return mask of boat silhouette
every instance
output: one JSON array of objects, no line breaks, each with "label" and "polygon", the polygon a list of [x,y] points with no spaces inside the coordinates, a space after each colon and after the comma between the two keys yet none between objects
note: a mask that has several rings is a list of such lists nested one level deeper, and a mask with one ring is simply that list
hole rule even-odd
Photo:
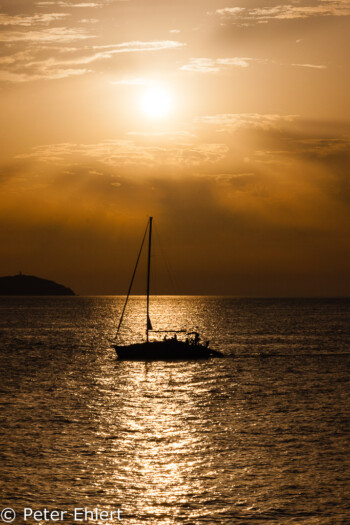
[{"label": "boat silhouette", "polygon": [[[209,347],[209,341],[201,342],[200,334],[196,331],[178,330],[153,330],[150,315],[150,280],[153,218],[149,217],[136,262],[126,298],[119,322],[116,335],[116,341],[117,341],[135,276],[136,272],[147,234],[148,233],[147,277],[146,313],[145,314],[145,327],[146,341],[125,345],[117,343],[113,345],[117,353],[118,359],[125,360],[195,360],[206,359],[214,357],[224,357],[221,352],[214,350]],[[162,338],[154,339],[150,339],[150,334],[155,335],[163,334]]]}]

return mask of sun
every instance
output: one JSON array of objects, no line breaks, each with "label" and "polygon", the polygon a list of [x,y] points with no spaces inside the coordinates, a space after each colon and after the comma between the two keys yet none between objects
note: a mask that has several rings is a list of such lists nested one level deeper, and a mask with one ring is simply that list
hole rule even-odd
[{"label": "sun", "polygon": [[172,100],[167,90],[162,87],[151,86],[144,92],[141,98],[141,108],[144,113],[148,116],[154,118],[163,118],[169,114],[172,108]]}]

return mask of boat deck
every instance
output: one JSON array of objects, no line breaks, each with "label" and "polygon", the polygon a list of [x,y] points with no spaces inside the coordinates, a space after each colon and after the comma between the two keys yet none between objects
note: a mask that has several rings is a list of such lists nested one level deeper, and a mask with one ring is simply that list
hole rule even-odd
[{"label": "boat deck", "polygon": [[209,347],[198,344],[190,344],[182,341],[172,340],[161,341],[153,341],[133,344],[124,346],[120,345],[115,345],[114,347],[120,360],[162,360],[166,361],[177,360],[190,360],[207,359],[213,357],[223,357],[223,353],[210,349]]}]

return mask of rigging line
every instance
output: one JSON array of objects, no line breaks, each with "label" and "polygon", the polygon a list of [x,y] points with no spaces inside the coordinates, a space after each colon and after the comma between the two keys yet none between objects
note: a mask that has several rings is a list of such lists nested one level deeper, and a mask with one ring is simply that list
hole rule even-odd
[{"label": "rigging line", "polygon": [[127,294],[120,320],[118,326],[115,338],[115,340],[117,340],[119,332],[122,322],[123,318],[126,308],[127,304],[131,291],[134,279],[139,261],[144,243],[148,229],[149,225],[149,223],[147,223],[146,229],[143,237],[141,245],[136,262],[132,277]]}]

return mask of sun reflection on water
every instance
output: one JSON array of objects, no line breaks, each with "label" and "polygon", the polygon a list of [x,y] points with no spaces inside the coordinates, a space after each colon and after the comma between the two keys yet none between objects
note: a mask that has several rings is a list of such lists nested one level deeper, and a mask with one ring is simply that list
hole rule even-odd
[{"label": "sun reflection on water", "polygon": [[[157,520],[162,519],[162,523],[171,523],[177,514],[181,513],[181,505],[187,505],[192,496],[201,492],[195,473],[199,460],[197,456],[198,449],[208,446],[206,437],[198,434],[196,418],[193,414],[194,401],[190,387],[193,383],[195,367],[175,369],[171,366],[151,366],[144,364],[121,363],[119,368],[123,373],[123,401],[119,408],[119,424],[122,434],[121,447],[115,460],[114,482],[117,486],[122,481],[125,485],[129,494],[129,512],[140,519],[144,515],[157,517]],[[166,515],[159,515],[159,509],[167,509]]]}]

